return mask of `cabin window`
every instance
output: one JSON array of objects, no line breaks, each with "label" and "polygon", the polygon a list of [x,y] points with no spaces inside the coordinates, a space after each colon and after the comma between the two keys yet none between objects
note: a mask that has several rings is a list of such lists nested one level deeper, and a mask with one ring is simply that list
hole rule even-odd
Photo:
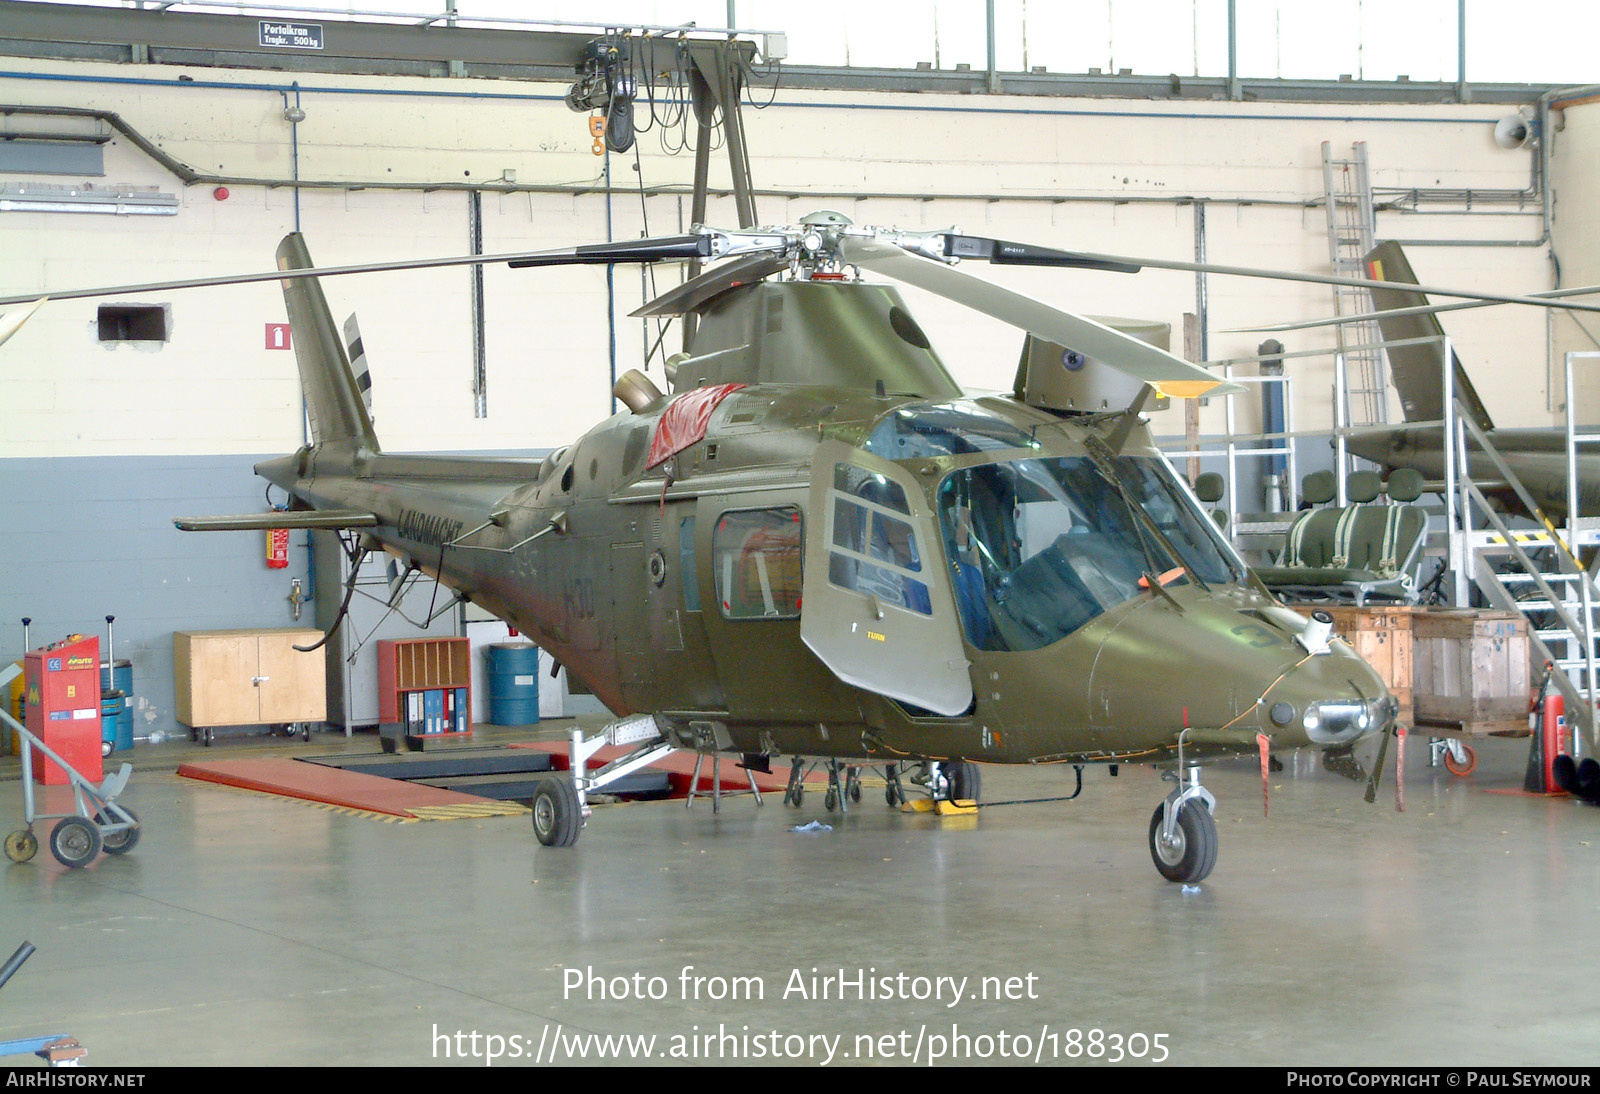
[{"label": "cabin window", "polygon": [[695,518],[691,516],[681,520],[679,529],[680,567],[683,600],[686,611],[701,611],[698,572],[695,559]]},{"label": "cabin window", "polygon": [[775,508],[727,512],[719,518],[713,538],[717,596],[723,616],[732,619],[782,619],[798,617],[801,609],[802,523],[800,511],[793,505]]},{"label": "cabin window", "polygon": [[922,551],[911,523],[895,514],[911,515],[903,488],[885,477],[847,464],[837,464],[834,475],[832,536],[829,548],[829,581],[838,587],[874,597],[881,603],[931,616],[929,589],[923,577]]}]

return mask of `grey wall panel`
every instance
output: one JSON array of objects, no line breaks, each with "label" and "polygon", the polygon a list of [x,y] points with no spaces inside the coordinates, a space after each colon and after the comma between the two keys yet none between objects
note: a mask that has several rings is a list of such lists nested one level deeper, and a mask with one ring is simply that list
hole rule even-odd
[{"label": "grey wall panel", "polygon": [[9,174],[47,174],[98,177],[104,176],[104,149],[100,144],[68,141],[45,141],[8,140],[0,142],[0,170]]},{"label": "grey wall panel", "polygon": [[21,616],[33,617],[30,639],[35,647],[74,632],[99,634],[104,646],[106,614],[116,615],[116,655],[134,662],[136,734],[179,729],[174,718],[172,635],[177,630],[310,626],[309,609],[296,625],[288,602],[292,578],[309,579],[305,532],[292,533],[288,570],[269,570],[265,564],[264,533],[181,533],[170,524],[173,516],[258,511],[264,507],[263,483],[251,470],[261,456],[205,456],[197,457],[95,457],[0,460],[0,659],[10,662],[23,652]]},{"label": "grey wall panel", "polygon": [[[291,533],[288,569],[271,570],[266,567],[264,533],[183,533],[172,527],[175,516],[254,512],[265,509],[265,484],[251,469],[264,455],[0,459],[0,663],[8,663],[24,653],[21,617],[32,617],[30,639],[35,648],[74,632],[99,634],[104,657],[105,615],[115,615],[116,655],[134,662],[136,735],[180,730],[174,716],[172,636],[175,631],[315,626],[310,604],[295,622],[288,599],[292,580],[300,577],[304,596],[312,596],[316,579],[338,583],[338,573],[313,574],[306,532]],[[544,455],[524,450],[476,454],[509,457]]]}]

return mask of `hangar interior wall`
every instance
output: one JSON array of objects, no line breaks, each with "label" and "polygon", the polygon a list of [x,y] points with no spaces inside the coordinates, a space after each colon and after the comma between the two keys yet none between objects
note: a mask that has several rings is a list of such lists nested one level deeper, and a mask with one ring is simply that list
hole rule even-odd
[{"label": "hangar interior wall", "polygon": [[[470,187],[482,183],[483,250],[495,253],[676,232],[689,226],[687,193],[638,194],[636,186],[688,189],[693,155],[663,153],[660,131],[642,133],[636,154],[594,157],[585,119],[565,109],[560,85],[268,73],[33,61],[0,77],[0,102],[111,110],[170,156],[228,180],[226,201],[208,184],[187,186],[120,134],[107,145],[105,178],[3,177],[0,184],[134,186],[177,195],[175,217],[0,212],[0,290],[11,293],[270,269],[276,241],[299,224],[319,265],[466,253]],[[1339,155],[1365,140],[1376,186],[1513,190],[1530,185],[1531,153],[1498,149],[1489,134],[1505,107],[1151,102],[779,91],[770,107],[745,112],[761,221],[789,223],[815,208],[836,208],[860,222],[963,230],[1066,248],[1188,260],[1196,256],[1195,203],[1204,202],[1206,256],[1212,262],[1314,271],[1327,268],[1320,146],[1327,139]],[[34,617],[36,642],[118,617],[119,655],[133,655],[151,726],[171,725],[170,632],[200,626],[289,626],[289,580],[309,576],[300,534],[287,571],[265,571],[259,536],[180,535],[167,522],[176,514],[256,510],[263,492],[248,465],[302,443],[302,413],[292,354],[266,348],[266,324],[285,321],[281,293],[271,283],[125,298],[171,305],[170,341],[110,346],[96,341],[96,301],[51,303],[0,352],[0,503],[9,515],[0,534],[0,651],[21,651],[20,616]],[[473,416],[470,275],[457,269],[326,280],[336,318],[357,312],[373,375],[375,422],[386,450],[536,452],[567,443],[611,410],[608,372],[637,366],[659,330],[626,314],[681,272],[591,269],[527,270],[485,268],[487,418]],[[1480,240],[1481,246],[1408,249],[1422,281],[1521,292],[1551,287],[1547,248],[1503,245],[1540,235],[1537,194],[1523,210],[1496,208],[1493,215],[1380,215],[1380,237]],[[1489,308],[1453,313],[1446,328],[1501,425],[1550,423],[1544,316],[1525,309]],[[976,271],[1075,311],[1169,321],[1181,350],[1182,315],[1197,310],[1194,274],[1154,271],[1133,275],[998,268]],[[1208,357],[1252,354],[1265,335],[1228,328],[1327,315],[1332,299],[1327,287],[1211,276],[1208,280]],[[1021,342],[1018,332],[908,288],[910,304],[960,381],[975,388],[1009,388]],[[1331,425],[1331,361],[1293,360],[1299,429]],[[1331,346],[1326,332],[1279,335],[1291,350]],[[709,222],[736,227],[731,199],[713,198]],[[1587,116],[1561,139],[1592,148]],[[1181,434],[1181,412],[1158,416],[1157,432]],[[1215,399],[1203,412],[1203,432],[1223,431]],[[1257,428],[1254,407],[1241,407],[1239,429]],[[307,115],[296,127],[283,114],[296,101]],[[727,186],[719,152],[711,185]]]},{"label": "hangar interior wall", "polygon": [[[1552,234],[1559,263],[1559,288],[1600,284],[1600,102],[1580,99],[1559,112],[1553,135],[1552,188],[1557,200],[1552,214]],[[1552,358],[1558,403],[1563,401],[1563,357],[1567,352],[1600,353],[1600,317],[1564,312],[1551,315]],[[1600,358],[1587,358],[1574,361],[1576,419],[1582,423],[1600,422]]]}]

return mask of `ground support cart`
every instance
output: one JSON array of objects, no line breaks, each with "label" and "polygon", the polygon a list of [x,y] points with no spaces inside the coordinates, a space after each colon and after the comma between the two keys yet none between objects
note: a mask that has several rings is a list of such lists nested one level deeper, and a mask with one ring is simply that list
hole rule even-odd
[{"label": "ground support cart", "polygon": [[[4,852],[12,862],[29,862],[37,852],[39,841],[33,830],[35,823],[49,818],[58,820],[49,837],[50,849],[59,862],[69,867],[84,867],[103,850],[114,855],[132,850],[139,836],[139,821],[133,813],[115,802],[131,778],[132,766],[126,763],[98,784],[89,781],[44,744],[41,739],[2,710],[0,720],[20,735],[25,828],[10,833],[4,840]],[[36,788],[32,770],[35,750],[66,772],[72,789],[74,813],[40,813],[35,800]],[[0,672],[0,689],[4,689],[21,670],[15,664]]]}]

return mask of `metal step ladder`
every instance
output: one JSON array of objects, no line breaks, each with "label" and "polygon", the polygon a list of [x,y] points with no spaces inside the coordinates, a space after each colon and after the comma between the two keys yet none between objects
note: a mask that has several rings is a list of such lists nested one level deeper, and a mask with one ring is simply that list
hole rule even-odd
[{"label": "metal step ladder", "polygon": [[[1596,644],[1596,612],[1600,598],[1600,519],[1572,516],[1562,531],[1547,522],[1542,528],[1512,530],[1475,482],[1465,476],[1468,443],[1484,455],[1501,482],[1513,489],[1529,512],[1540,512],[1532,497],[1458,399],[1447,410],[1447,434],[1458,438],[1448,446],[1447,474],[1459,491],[1458,499],[1446,498],[1451,564],[1458,574],[1456,604],[1468,602],[1460,579],[1466,578],[1492,606],[1525,614],[1532,647],[1539,660],[1556,666],[1551,681],[1565,699],[1567,723],[1573,727],[1574,756],[1591,753],[1600,745],[1595,703],[1600,696],[1600,650]],[[1592,555],[1595,560],[1587,569],[1579,560]],[[1572,445],[1569,437],[1569,479],[1572,474]]]},{"label": "metal step ladder", "polygon": [[[1480,588],[1490,579],[1504,592],[1490,598],[1521,612],[1528,619],[1528,632],[1543,659],[1554,663],[1571,683],[1574,691],[1593,701],[1600,693],[1600,652],[1595,645],[1595,608],[1600,605],[1592,573],[1579,572],[1568,560],[1564,566],[1565,548],[1544,531],[1515,531],[1513,537],[1536,568],[1532,572],[1511,561],[1512,553],[1498,532],[1473,532],[1473,552],[1486,574],[1478,580]],[[1579,536],[1579,546],[1593,548],[1600,540],[1600,530],[1587,526]],[[1584,594],[1585,582],[1590,586],[1587,599]]]},{"label": "metal step ladder", "polygon": [[[1351,159],[1334,159],[1329,141],[1321,145],[1330,264],[1335,277],[1367,278],[1364,259],[1374,245],[1375,216],[1365,142],[1354,142]],[[1353,427],[1388,424],[1389,418],[1387,370],[1378,324],[1371,319],[1337,324],[1335,328],[1339,351],[1345,357],[1346,385],[1343,395],[1346,401],[1345,423]],[[1372,311],[1372,301],[1366,289],[1334,286],[1335,316],[1356,315]]]}]

